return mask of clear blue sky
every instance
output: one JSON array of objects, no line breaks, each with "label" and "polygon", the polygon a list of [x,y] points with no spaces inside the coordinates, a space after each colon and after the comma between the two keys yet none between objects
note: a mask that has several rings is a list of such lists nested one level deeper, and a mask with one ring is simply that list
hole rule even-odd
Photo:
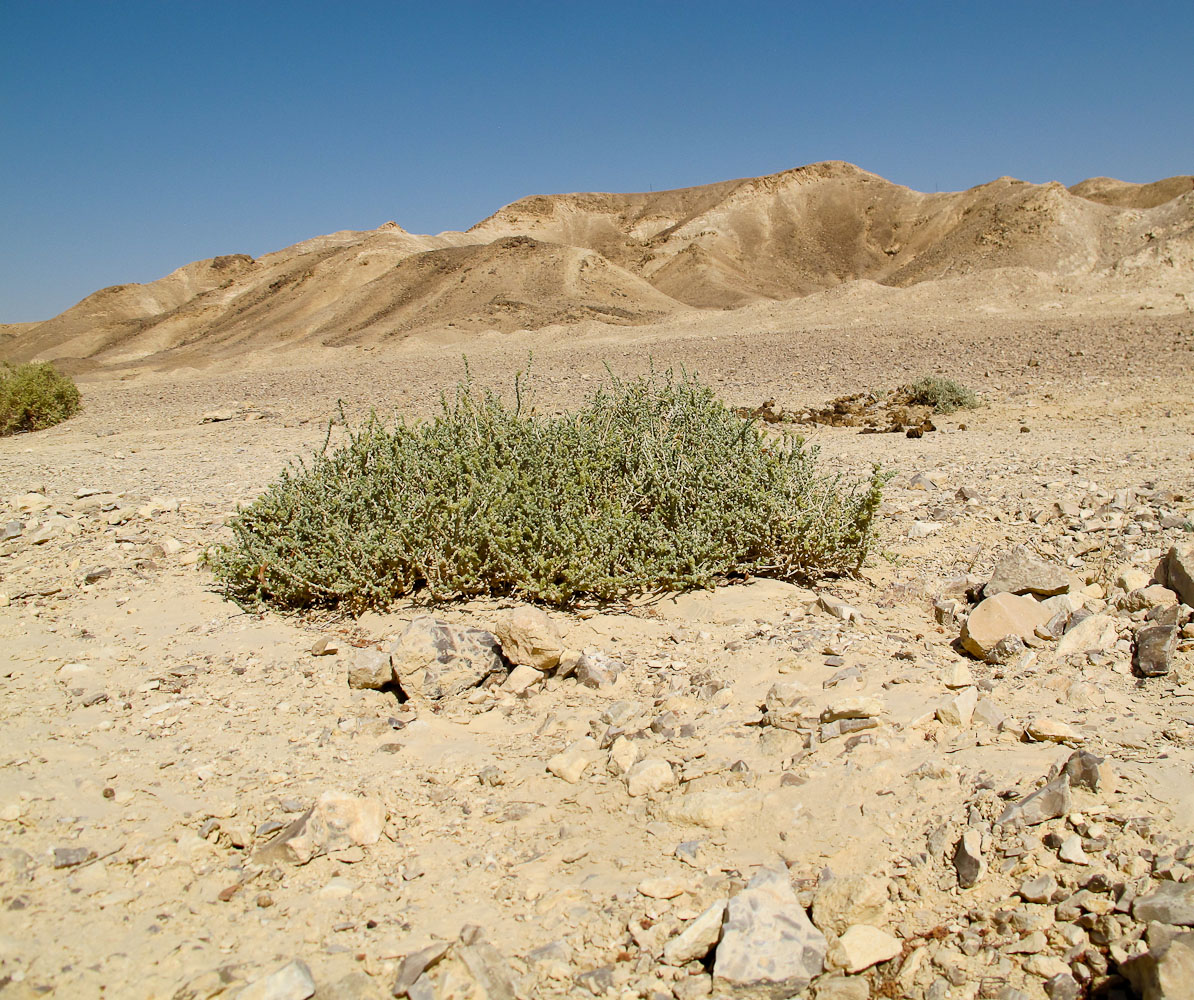
[{"label": "clear blue sky", "polygon": [[0,0],[0,321],[42,320],[106,284],[152,280],[191,260],[237,251],[260,255],[310,236],[347,228],[373,228],[390,219],[416,233],[465,228],[513,199],[535,193],[661,189],[769,173],[823,159],[844,159],[919,190],[966,188],[1007,174],[1038,182],[1109,175],[1139,182],[1194,170],[1194,2],[985,3],[711,2],[301,2]]}]

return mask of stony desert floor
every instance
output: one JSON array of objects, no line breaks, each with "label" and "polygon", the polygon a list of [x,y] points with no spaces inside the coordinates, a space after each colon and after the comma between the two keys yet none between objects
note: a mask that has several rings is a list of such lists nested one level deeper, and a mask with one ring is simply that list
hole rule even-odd
[{"label": "stony desert floor", "polygon": [[[1117,972],[1134,967],[1146,997],[1189,997],[1192,950],[1178,931],[1194,921],[1194,640],[1179,628],[1164,675],[1141,677],[1133,666],[1136,633],[1182,611],[1150,583],[1166,552],[1194,538],[1194,320],[1190,315],[1014,313],[901,324],[872,314],[856,325],[735,329],[733,315],[687,327],[559,331],[272,355],[173,370],[131,367],[80,375],[84,412],[58,428],[0,441],[0,682],[0,997],[290,998],[725,997],[1059,997],[1131,995]],[[861,576],[804,587],[764,580],[575,614],[549,611],[565,661],[589,666],[568,677],[522,669],[437,701],[348,685],[349,672],[395,641],[418,615],[491,631],[513,611],[512,601],[401,607],[357,619],[249,614],[220,597],[198,556],[291,459],[321,445],[339,400],[351,420],[370,407],[425,415],[460,375],[462,350],[477,381],[503,388],[531,352],[541,408],[573,406],[605,374],[682,363],[702,374],[730,404],[796,407],[941,371],[978,389],[984,405],[945,417],[922,439],[837,428],[804,429],[829,469],[863,473],[876,460],[892,471],[876,550]],[[1023,545],[1063,578],[1060,617],[982,660],[959,646],[961,623],[1005,556]]]}]

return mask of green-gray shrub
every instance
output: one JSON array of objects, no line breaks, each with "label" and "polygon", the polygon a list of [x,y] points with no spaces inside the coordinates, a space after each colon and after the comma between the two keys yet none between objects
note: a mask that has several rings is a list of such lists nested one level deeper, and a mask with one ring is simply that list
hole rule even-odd
[{"label": "green-gray shrub", "polygon": [[909,403],[932,406],[936,412],[947,414],[960,409],[970,409],[978,406],[978,398],[973,390],[950,378],[935,376],[925,376],[905,388]]},{"label": "green-gray shrub", "polygon": [[733,414],[695,377],[669,372],[603,386],[576,413],[548,418],[524,412],[518,383],[514,408],[465,382],[432,422],[388,426],[373,415],[338,447],[294,464],[258,499],[229,522],[235,540],[214,550],[210,562],[229,596],[243,604],[265,603],[277,607],[336,606],[355,614],[423,588],[435,600],[482,594],[508,595],[563,606],[581,599],[613,600],[637,593],[710,586],[732,573],[798,578],[857,570],[866,554],[885,476],[877,468],[867,480],[851,481],[817,472],[815,451],[796,438],[770,436]]},{"label": "green-gray shrub", "polygon": [[0,367],[0,437],[22,432],[40,430],[56,425],[76,413],[80,407],[80,395],[72,379],[62,374],[49,362],[13,365],[6,362]]}]

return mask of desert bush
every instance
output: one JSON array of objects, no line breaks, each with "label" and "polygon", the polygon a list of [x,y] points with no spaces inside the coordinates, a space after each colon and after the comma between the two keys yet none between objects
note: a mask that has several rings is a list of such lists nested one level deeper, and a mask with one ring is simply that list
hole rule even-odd
[{"label": "desert bush", "polygon": [[0,435],[10,435],[20,432],[41,430],[59,423],[76,413],[80,407],[80,395],[72,379],[62,374],[50,363],[30,363],[15,365],[5,362],[0,369]]},{"label": "desert bush", "polygon": [[973,390],[952,379],[936,376],[925,376],[905,388],[909,402],[934,407],[935,411],[947,414],[960,409],[969,409],[978,406],[978,399]]},{"label": "desert bush", "polygon": [[885,476],[877,468],[870,478],[854,481],[817,472],[816,450],[791,437],[772,437],[734,415],[697,378],[671,372],[624,381],[614,377],[573,414],[548,417],[526,412],[518,381],[513,406],[465,381],[432,421],[412,425],[370,417],[339,446],[294,463],[258,498],[231,519],[232,542],[215,549],[209,561],[229,596],[241,603],[280,607],[335,606],[356,614],[418,590],[436,600],[483,594],[508,595],[559,606],[586,599],[607,601],[638,593],[709,586],[732,573],[794,578],[855,570],[866,554]]}]

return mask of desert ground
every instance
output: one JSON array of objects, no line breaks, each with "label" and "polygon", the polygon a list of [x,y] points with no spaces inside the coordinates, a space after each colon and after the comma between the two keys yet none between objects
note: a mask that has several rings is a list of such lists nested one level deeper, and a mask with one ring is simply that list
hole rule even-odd
[{"label": "desert ground", "polygon": [[[0,997],[432,998],[965,998],[1190,997],[1194,970],[1194,593],[1194,280],[1189,177],[1140,188],[1098,178],[1070,190],[1005,181],[949,197],[890,190],[831,165],[792,198],[787,174],[661,196],[567,196],[516,203],[463,235],[338,234],[265,266],[305,268],[265,297],[277,274],[239,259],[218,267],[255,276],[202,283],[211,261],[152,285],[123,287],[45,323],[1,330],[7,358],[56,358],[79,382],[83,411],[53,429],[0,440],[0,716]],[[371,410],[425,418],[462,375],[464,356],[475,380],[503,391],[529,366],[540,411],[574,408],[607,374],[685,365],[735,408],[771,401],[788,413],[937,373],[978,392],[980,407],[937,416],[923,437],[794,423],[829,472],[891,471],[873,553],[857,576],[793,583],[762,579],[595,609],[528,611],[512,600],[404,604],[359,617],[246,610],[224,599],[200,556],[290,461],[319,447]],[[505,659],[454,691],[388,683],[425,619],[498,634]],[[838,213],[813,241],[824,250],[859,238],[851,221],[889,212],[870,273],[807,264],[815,248],[742,242],[786,196],[789,214],[828,204]],[[344,253],[375,254],[385,242],[398,290],[382,309],[377,274],[349,289]],[[654,264],[628,252],[624,235],[664,220]],[[984,626],[996,596],[1028,624]],[[584,260],[612,314],[573,281]],[[981,239],[1001,219],[1003,246]],[[665,245],[688,225],[685,249]]]}]

